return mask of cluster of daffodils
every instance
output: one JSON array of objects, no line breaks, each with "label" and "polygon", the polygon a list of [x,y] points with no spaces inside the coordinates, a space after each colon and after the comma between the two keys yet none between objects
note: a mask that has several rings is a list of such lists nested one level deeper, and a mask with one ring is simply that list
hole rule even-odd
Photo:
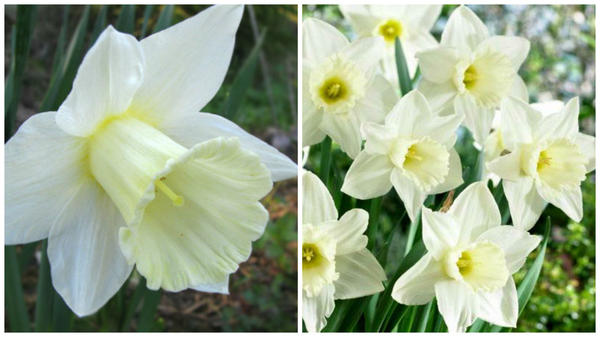
[{"label": "cluster of daffodils", "polygon": [[[232,55],[236,34],[243,12],[243,6],[213,6],[189,19],[140,41],[109,26],[100,36],[82,61],[69,96],[56,112],[39,113],[28,119],[5,146],[6,194],[5,244],[22,244],[48,238],[48,253],[53,285],[69,307],[79,316],[92,314],[111,298],[128,278],[134,266],[147,281],[148,288],[178,291],[190,288],[201,291],[227,293],[229,277],[250,254],[253,241],[262,236],[269,214],[259,201],[271,190],[273,182],[293,177],[297,171],[296,165],[284,155],[228,120],[213,114],[199,112],[214,96],[223,81]],[[178,51],[177,60],[173,60],[173,51]]]},{"label": "cluster of daffodils", "polygon": [[[463,332],[478,318],[499,326],[516,327],[518,315],[517,291],[512,276],[522,267],[527,257],[539,244],[540,238],[527,232],[534,226],[549,202],[577,222],[582,218],[581,182],[595,167],[594,138],[578,131],[579,100],[575,97],[566,103],[529,104],[527,88],[517,72],[529,53],[529,40],[512,36],[491,36],[483,23],[468,7],[460,6],[449,17],[439,43],[428,33],[440,13],[440,6],[339,6],[359,37],[351,43],[332,26],[316,19],[305,19],[303,28],[303,146],[318,144],[328,135],[353,161],[340,188],[343,193],[362,200],[383,196],[394,188],[411,220],[422,222],[422,239],[428,252],[392,284],[391,298],[404,305],[423,305],[435,299],[450,332]],[[368,215],[363,211],[351,210],[339,219],[325,187],[311,172],[303,175],[303,318],[309,331],[320,331],[334,307],[334,300],[368,295],[382,290],[381,281],[386,279],[380,266],[365,247],[367,238],[361,235],[365,230]],[[470,131],[484,164],[482,179],[467,185],[450,206],[436,212],[422,206],[427,196],[450,191],[463,185],[461,159],[454,149],[457,128],[462,125]],[[411,77],[418,66],[422,75],[416,89],[399,98],[393,45],[397,38],[403,44]],[[497,186],[501,180],[513,225],[502,225],[500,211],[487,185],[488,178]],[[358,251],[363,259],[353,258],[351,271],[348,253]]]}]

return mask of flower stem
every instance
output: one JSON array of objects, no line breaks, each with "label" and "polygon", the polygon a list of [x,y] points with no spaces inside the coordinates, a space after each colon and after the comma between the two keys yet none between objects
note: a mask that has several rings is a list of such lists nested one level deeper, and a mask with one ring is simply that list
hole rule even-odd
[{"label": "flower stem", "polygon": [[369,224],[367,232],[368,239],[368,243],[367,247],[370,251],[372,249],[375,243],[376,239],[376,235],[378,227],[379,222],[379,218],[381,207],[383,197],[379,197],[371,200],[370,204],[369,215]]},{"label": "flower stem", "polygon": [[40,266],[38,279],[37,292],[37,299],[35,311],[35,332],[47,331],[51,331],[52,317],[53,289],[51,281],[50,268],[47,253],[48,241],[44,240],[42,245]]},{"label": "flower stem", "polygon": [[395,42],[395,57],[398,76],[399,84],[401,91],[403,97],[405,95],[412,90],[412,85],[405,57],[400,39],[396,37]]},{"label": "flower stem", "polygon": [[149,332],[153,330],[154,324],[154,319],[157,309],[157,307],[160,302],[161,294],[160,290],[154,291],[149,289],[145,289],[143,304],[139,319],[137,332]]},{"label": "flower stem", "polygon": [[415,241],[416,235],[417,237],[417,232],[420,226],[421,215],[420,212],[419,212],[414,221],[411,222],[405,248],[404,256],[408,255]]},{"label": "flower stem", "polygon": [[24,332],[31,331],[30,323],[24,299],[23,291],[21,285],[21,274],[19,270],[19,265],[17,261],[16,246],[5,246],[5,308],[10,308],[6,313],[10,327],[10,331],[17,332]]},{"label": "flower stem", "polygon": [[330,171],[331,157],[331,151],[332,141],[330,137],[326,135],[326,137],[321,144],[321,165],[319,174],[321,179],[326,186],[328,186],[329,175]]}]

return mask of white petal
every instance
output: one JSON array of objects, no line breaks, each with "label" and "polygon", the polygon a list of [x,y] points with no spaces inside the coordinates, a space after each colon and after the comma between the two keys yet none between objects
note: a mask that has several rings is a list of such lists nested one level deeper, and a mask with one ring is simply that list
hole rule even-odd
[{"label": "white petal", "polygon": [[479,318],[496,325],[507,327],[516,327],[518,316],[518,303],[517,290],[512,277],[509,277],[507,282],[504,287],[493,292],[481,292],[477,293],[477,301],[479,306],[476,314]]},{"label": "white petal", "polygon": [[[354,108],[355,112],[363,123],[369,121],[376,123],[383,123],[385,117],[399,99],[399,96],[393,85],[384,77],[381,75],[377,74],[370,83],[364,96],[361,100],[357,102]],[[306,126],[303,123],[303,128]]]},{"label": "white petal", "polygon": [[514,36],[492,36],[481,43],[477,48],[490,48],[501,53],[506,55],[510,60],[516,72],[526,58],[530,48],[530,42],[525,38]]},{"label": "white petal", "polygon": [[564,138],[572,138],[577,135],[579,128],[578,120],[579,112],[579,97],[575,97],[568,101],[564,108],[561,112],[547,115],[543,117],[536,129],[536,133],[540,138],[541,140],[551,138],[549,139]]},{"label": "white petal", "polygon": [[48,256],[51,267],[52,283],[67,305],[80,317],[92,314],[102,307],[120,288],[129,276],[133,266],[128,264],[119,247],[118,238],[119,227],[126,226],[123,218],[109,197],[94,180],[89,179],[82,183],[80,188],[58,216],[50,232],[48,243]]},{"label": "white petal", "polygon": [[427,253],[422,258],[403,274],[399,278],[394,285],[392,292],[392,298],[398,302],[407,305],[422,305],[427,303],[433,299],[435,295],[435,285],[438,281],[446,279],[446,277],[441,264],[432,257],[431,253]]},{"label": "white petal", "polygon": [[460,242],[467,244],[471,242],[481,234],[491,228],[500,226],[501,222],[501,216],[499,210],[491,193],[488,189],[485,182],[477,182],[470,185],[462,191],[460,195],[454,201],[448,212],[455,218],[460,227]]},{"label": "white petal", "polygon": [[216,283],[199,284],[199,285],[192,286],[191,288],[197,291],[210,293],[214,293],[229,294],[229,274],[224,281]]},{"label": "white petal", "polygon": [[56,118],[57,124],[65,131],[76,136],[87,136],[93,133],[100,123],[108,117],[125,112],[129,107],[133,97],[147,75],[145,68],[145,56],[139,43],[133,36],[116,31],[113,27],[109,26],[101,34],[85,56],[79,68],[70,93],[59,109]]},{"label": "white petal", "polygon": [[37,241],[48,237],[50,229],[56,218],[67,203],[77,191],[82,176],[86,174],[82,161],[85,155],[85,139],[71,136],[60,129],[55,122],[56,112],[38,113],[26,120],[16,133],[5,145],[5,244],[20,244]]},{"label": "white petal", "polygon": [[461,282],[453,280],[436,282],[435,287],[435,291],[439,312],[441,313],[448,328],[448,332],[454,333],[459,332],[465,332],[467,328],[474,322],[477,313],[478,305],[475,293],[465,284]]},{"label": "white petal", "polygon": [[446,192],[450,190],[454,189],[463,184],[462,171],[462,167],[459,155],[453,148],[449,152],[449,167],[448,174],[444,182],[438,185],[428,192],[430,194],[436,194]]},{"label": "white petal", "polygon": [[324,287],[320,293],[313,297],[308,297],[303,294],[302,305],[303,312],[302,316],[308,332],[319,332],[324,328],[327,323],[327,319],[333,311],[335,306],[334,301],[334,285],[329,285]]},{"label": "white petal", "polygon": [[248,133],[237,125],[227,119],[215,114],[194,112],[185,114],[176,119],[169,119],[166,124],[162,124],[162,131],[168,136],[180,144],[188,148],[208,140],[218,137],[238,137],[243,148],[257,154],[270,171],[273,181],[285,180],[297,176],[297,165],[289,158],[275,148],[258,138]]},{"label": "white petal", "polygon": [[465,49],[472,51],[475,50],[476,46],[488,37],[488,29],[478,17],[469,9],[465,6],[460,6],[452,12],[442,34],[441,41],[441,45]]},{"label": "white petal", "polygon": [[518,271],[524,264],[528,255],[538,246],[541,240],[540,236],[532,235],[513,226],[504,225],[492,228],[480,235],[477,241],[487,240],[499,246],[504,252],[508,270],[511,275]]},{"label": "white petal", "polygon": [[335,252],[336,255],[350,254],[365,248],[367,244],[367,237],[363,235],[367,228],[369,215],[364,209],[352,209],[344,214],[338,221],[328,221],[322,224],[320,227],[328,237],[333,238],[337,241]]},{"label": "white petal", "polygon": [[353,42],[340,51],[347,59],[351,60],[356,65],[361,68],[364,73],[370,73],[373,69],[380,61],[385,50],[385,42],[381,36],[369,37],[359,39]]},{"label": "white petal", "polygon": [[449,214],[441,212],[432,212],[428,207],[422,207],[422,221],[423,241],[428,251],[436,260],[440,260],[448,250],[456,246],[459,241],[460,229],[461,225],[455,221],[454,217]]},{"label": "white petal", "polygon": [[391,152],[393,143],[397,136],[395,130],[389,128],[384,125],[367,122],[362,124],[362,128],[361,130],[362,134],[366,136],[365,148],[363,149],[368,153],[373,155],[375,154],[388,156],[387,155]]},{"label": "white petal", "polygon": [[243,12],[243,6],[213,6],[194,16],[144,39],[140,42],[146,58],[146,66],[143,84],[137,92],[132,103],[132,109],[155,125],[160,125],[164,119],[174,117],[181,113],[196,112],[201,110],[213,97],[221,86],[230,62],[235,42],[235,37]]},{"label": "white petal", "polygon": [[463,122],[467,128],[471,131],[473,137],[478,144],[484,144],[485,141],[490,133],[491,127],[495,112],[495,109],[489,108],[479,107],[472,95],[464,93],[466,94],[457,95],[454,101],[454,108],[457,114],[458,113],[464,114],[465,117]]},{"label": "white petal", "polygon": [[[428,49],[435,48],[439,45],[437,41],[429,31],[417,31],[402,40],[405,57],[410,77],[414,79],[418,62],[417,58],[414,56],[419,52],[424,51]],[[395,64],[395,52],[394,48],[389,48],[389,52],[388,57],[393,56],[394,62]],[[397,77],[397,68],[396,70],[396,79]]]},{"label": "white petal", "polygon": [[390,176],[393,168],[393,165],[387,156],[375,154],[375,155],[370,154],[365,151],[361,151],[352,164],[346,175],[342,186],[341,191],[355,198],[364,200],[374,198],[385,194],[391,189],[392,185]]},{"label": "white petal", "polygon": [[303,213],[303,223],[316,225],[329,220],[338,220],[338,213],[333,200],[327,188],[323,183],[316,175],[309,171],[304,171],[302,178],[303,205],[302,209]]},{"label": "white petal", "polygon": [[396,6],[399,7],[405,7],[403,18],[414,28],[422,30],[430,30],[437,20],[441,12],[442,5],[437,5],[412,5]]},{"label": "white petal", "polygon": [[302,74],[303,77],[302,86],[302,142],[303,146],[309,146],[320,143],[324,139],[326,135],[320,128],[322,120],[323,112],[315,106],[312,100],[309,88],[309,80],[310,68],[305,64],[303,65]]},{"label": "white petal", "polygon": [[216,284],[224,282],[230,274],[236,271],[240,263],[247,260],[251,252],[253,242],[261,236],[268,220],[268,213],[259,201],[273,188],[269,172],[256,155],[242,148],[236,138],[216,138],[200,144],[192,149],[190,155],[170,166],[172,170],[164,175],[169,187],[184,197],[185,203],[174,206],[172,200],[163,193],[157,193],[148,201],[139,219],[120,229],[119,236],[120,247],[128,261],[136,263],[137,271],[147,279],[147,286],[151,289],[163,288],[168,291],[178,291],[202,284]]},{"label": "white petal", "polygon": [[348,5],[340,4],[339,8],[342,13],[344,17],[350,24],[359,36],[367,36],[371,35],[373,31],[379,23],[380,19],[372,15],[365,5]]},{"label": "white petal", "polygon": [[382,282],[387,278],[383,269],[370,251],[365,248],[364,249],[348,254],[336,256],[336,270],[339,274],[338,280],[334,281],[335,289],[335,299],[347,299],[365,296],[377,293],[384,290]]},{"label": "white petal", "polygon": [[539,218],[546,205],[546,203],[538,193],[532,178],[525,177],[513,182],[514,181],[504,180],[502,181],[504,193],[508,202],[513,225],[522,230],[526,231],[532,228]]},{"label": "white petal", "polygon": [[303,57],[314,64],[320,63],[323,59],[347,46],[349,43],[345,36],[334,27],[326,22],[312,18],[308,18],[302,22],[303,43],[302,45]]},{"label": "white petal", "polygon": [[580,148],[581,153],[587,158],[586,168],[586,172],[594,171],[595,167],[595,138],[596,137],[581,133],[578,133],[575,138],[575,142]]},{"label": "white petal", "polygon": [[500,130],[502,130],[503,139],[507,149],[514,150],[519,143],[531,143],[533,138],[534,132],[541,119],[541,114],[532,108],[525,102],[513,97],[508,97],[502,100],[500,111]]},{"label": "white petal", "polygon": [[549,187],[543,186],[543,184],[538,184],[537,190],[540,196],[546,201],[552,204],[563,211],[570,218],[576,222],[580,222],[583,216],[582,194],[580,186],[569,190],[564,190],[559,192],[551,191]]},{"label": "white petal", "polygon": [[398,168],[392,170],[391,178],[391,182],[403,203],[411,221],[414,221],[420,210],[427,195],[417,187],[413,181],[404,176]]},{"label": "white petal", "polygon": [[421,79],[419,83],[417,88],[427,99],[432,110],[432,111],[436,112],[442,110],[448,105],[452,105],[452,103],[457,94],[457,90],[455,86],[452,81],[448,81],[439,84],[429,81],[425,79]]},{"label": "white petal", "polygon": [[517,75],[515,78],[514,82],[510,90],[509,95],[517,98],[525,102],[529,102],[529,97],[528,90],[526,85],[521,77]]},{"label": "white petal", "polygon": [[453,48],[443,47],[439,47],[434,49],[430,49],[417,53],[417,57],[419,61],[419,65],[424,78],[427,80],[439,84],[451,80],[455,72],[455,66],[458,61],[458,52]]},{"label": "white petal", "polygon": [[351,113],[344,115],[336,115],[328,113],[323,115],[323,120],[321,124],[321,129],[332,138],[332,140],[339,144],[342,151],[346,153],[349,157],[354,158],[357,156],[361,149],[362,138],[360,132],[360,121],[358,117]]},{"label": "white petal", "polygon": [[522,176],[521,171],[521,155],[522,153],[519,149],[508,154],[499,157],[492,161],[487,163],[487,167],[490,171],[504,179],[515,180],[519,179]]}]

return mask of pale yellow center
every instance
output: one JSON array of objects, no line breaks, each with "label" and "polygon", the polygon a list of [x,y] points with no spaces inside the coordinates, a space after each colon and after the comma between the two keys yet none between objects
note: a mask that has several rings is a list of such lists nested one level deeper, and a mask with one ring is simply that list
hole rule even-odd
[{"label": "pale yellow center", "polygon": [[379,26],[378,31],[379,35],[383,36],[385,41],[389,43],[393,43],[396,37],[400,37],[403,31],[402,24],[398,21],[393,19],[389,19]]}]

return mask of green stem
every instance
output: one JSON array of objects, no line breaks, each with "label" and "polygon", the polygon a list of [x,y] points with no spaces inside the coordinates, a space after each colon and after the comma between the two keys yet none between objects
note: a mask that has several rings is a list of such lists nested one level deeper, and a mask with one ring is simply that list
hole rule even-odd
[{"label": "green stem", "polygon": [[426,331],[430,316],[432,307],[433,305],[433,301],[431,301],[422,309],[423,315],[421,316],[417,332],[424,332]]},{"label": "green stem", "polygon": [[146,290],[146,280],[143,278],[141,278],[133,294],[132,298],[127,307],[127,310],[121,327],[121,331],[129,331],[130,327],[131,321],[140,302],[144,293],[145,288]]},{"label": "green stem", "polygon": [[21,275],[19,269],[19,265],[17,261],[16,246],[5,246],[5,307],[9,325],[10,327],[10,331],[17,332],[26,332],[31,331],[30,323],[24,299],[23,290],[21,286]]},{"label": "green stem", "polygon": [[160,290],[156,291],[146,289],[144,296],[144,300],[142,309],[140,314],[137,332],[150,332],[153,330],[156,312],[157,312],[157,307],[160,302],[161,293]]},{"label": "green stem", "polygon": [[332,141],[330,137],[326,136],[326,137],[321,144],[321,165],[319,175],[320,173],[320,178],[325,185],[328,186],[329,175],[330,171],[331,159],[331,151]]},{"label": "green stem", "polygon": [[47,247],[48,245],[47,240],[44,240],[42,245],[40,266],[38,279],[37,292],[37,298],[35,312],[35,332],[51,331],[52,323],[53,286],[52,288],[50,269],[47,253]]},{"label": "green stem", "polygon": [[420,216],[421,218],[420,212],[415,219],[415,220],[411,222],[407,239],[404,255],[405,256],[409,253],[412,248],[413,245],[416,237],[417,232],[420,226]]},{"label": "green stem", "polygon": [[399,84],[401,91],[403,97],[405,95],[412,90],[412,85],[405,57],[403,52],[402,45],[399,38],[396,37],[395,42],[395,57],[397,69]]},{"label": "green stem", "polygon": [[370,204],[369,215],[369,224],[367,232],[368,239],[368,243],[367,247],[370,251],[372,249],[375,243],[376,239],[376,235],[379,222],[379,218],[381,207],[383,197],[379,197],[371,200]]}]

